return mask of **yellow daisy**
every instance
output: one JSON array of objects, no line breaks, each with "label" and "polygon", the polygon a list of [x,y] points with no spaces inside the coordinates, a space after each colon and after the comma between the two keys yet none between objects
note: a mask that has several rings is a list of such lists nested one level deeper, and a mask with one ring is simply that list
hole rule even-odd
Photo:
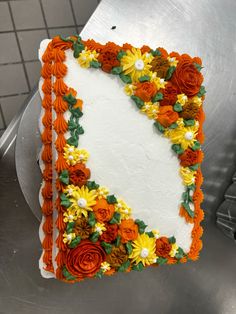
[{"label": "yellow daisy", "polygon": [[153,264],[153,263],[157,257],[155,253],[155,238],[150,238],[147,234],[143,233],[144,234],[139,235],[137,239],[132,242],[133,249],[131,254],[129,256],[135,264],[137,264],[141,261],[144,266],[147,265]]},{"label": "yellow daisy", "polygon": [[156,72],[154,72],[151,76],[151,77],[150,81],[154,83],[155,83],[156,86],[158,90],[160,89],[164,89],[166,84],[168,83],[163,79],[165,78],[162,78],[158,77]]},{"label": "yellow daisy", "polygon": [[64,218],[63,221],[66,223],[75,221],[78,217],[76,213],[75,209],[70,209],[70,208],[63,214]]},{"label": "yellow daisy", "polygon": [[81,67],[86,68],[90,67],[90,62],[93,61],[97,61],[97,58],[99,54],[94,50],[95,51],[91,51],[87,49],[87,46],[80,54],[77,60],[78,60],[79,63]]},{"label": "yellow daisy", "polygon": [[127,50],[125,55],[122,57],[121,61],[121,65],[123,68],[125,76],[126,75],[130,75],[133,82],[137,82],[139,78],[145,75],[150,75],[150,71],[151,65],[149,64],[153,58],[151,55],[146,54],[142,54],[140,49],[132,48],[131,50]]},{"label": "yellow daisy", "polygon": [[96,204],[95,198],[96,200],[96,194],[95,190],[93,190],[89,191],[89,190],[86,186],[82,186],[81,188],[76,189],[73,193],[72,197],[68,199],[70,200],[72,204],[70,207],[71,209],[75,209],[76,212],[78,216],[83,215],[86,217],[87,217],[88,213],[88,211],[92,211],[92,209],[91,207]]},{"label": "yellow daisy", "polygon": [[99,187],[96,191],[96,195],[98,199],[107,198],[105,197],[109,194],[109,190],[105,187]]},{"label": "yellow daisy", "polygon": [[170,66],[175,66],[176,67],[178,63],[178,60],[174,57],[167,57],[167,58],[169,62]]},{"label": "yellow daisy", "polygon": [[131,215],[131,211],[132,211],[130,207],[128,207],[128,206],[122,199],[118,199],[116,204],[115,205],[115,211],[120,213],[121,215],[121,219],[129,219]]},{"label": "yellow daisy", "polygon": [[130,96],[134,95],[134,91],[137,87],[135,85],[131,84],[127,84],[126,86],[125,84],[124,90],[126,94],[126,95]]},{"label": "yellow daisy", "polygon": [[73,185],[69,185],[63,190],[63,194],[64,192],[68,197],[73,196],[76,191],[76,189],[77,191],[79,187]]},{"label": "yellow daisy", "polygon": [[189,101],[195,103],[196,104],[200,107],[202,104],[202,98],[197,96],[195,96]]},{"label": "yellow daisy", "polygon": [[63,235],[63,242],[66,243],[70,244],[72,240],[76,237],[76,234],[75,233],[71,233],[67,234],[66,231]]},{"label": "yellow daisy", "polygon": [[183,149],[185,150],[189,147],[193,147],[199,126],[198,123],[195,123],[195,125],[186,127],[181,125],[174,129],[170,129],[166,131],[165,132],[165,136],[169,138],[175,144],[180,144]]},{"label": "yellow daisy", "polygon": [[178,246],[175,242],[173,245],[172,243],[172,247],[171,250],[169,254],[171,257],[175,257],[175,256],[177,252],[179,247]]},{"label": "yellow daisy", "polygon": [[64,158],[65,158],[67,163],[72,166],[80,162],[85,162],[88,160],[89,154],[85,149],[79,149],[75,147],[68,144],[64,147]]},{"label": "yellow daisy", "polygon": [[181,104],[183,107],[188,101],[188,97],[184,94],[178,94],[177,97],[177,102]]},{"label": "yellow daisy", "polygon": [[93,230],[95,231],[93,232],[98,232],[100,236],[103,232],[104,231],[106,231],[106,228],[104,223],[99,223],[98,221],[95,225]]},{"label": "yellow daisy", "polygon": [[181,167],[180,169],[180,173],[184,183],[184,185],[191,185],[195,183],[195,179],[196,171],[192,171],[190,168],[186,167]]},{"label": "yellow daisy", "polygon": [[148,118],[152,119],[156,118],[159,111],[159,103],[157,102],[153,104],[152,102],[145,102],[143,107],[141,108],[141,112],[145,113],[148,117]]}]

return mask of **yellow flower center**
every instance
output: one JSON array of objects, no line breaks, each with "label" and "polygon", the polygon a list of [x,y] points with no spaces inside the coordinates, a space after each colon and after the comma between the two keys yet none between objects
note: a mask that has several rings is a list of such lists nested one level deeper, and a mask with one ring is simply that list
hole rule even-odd
[{"label": "yellow flower center", "polygon": [[140,253],[141,258],[145,258],[148,257],[149,253],[149,250],[147,248],[143,248]]},{"label": "yellow flower center", "polygon": [[189,131],[185,133],[185,139],[189,141],[191,141],[193,138],[193,133]]},{"label": "yellow flower center", "polygon": [[138,59],[137,61],[136,59],[134,66],[135,64],[135,69],[137,70],[141,70],[139,71],[143,70],[144,66],[144,63],[142,59]]},{"label": "yellow flower center", "polygon": [[87,201],[83,198],[79,198],[77,202],[78,206],[82,208],[85,208],[87,204]]}]

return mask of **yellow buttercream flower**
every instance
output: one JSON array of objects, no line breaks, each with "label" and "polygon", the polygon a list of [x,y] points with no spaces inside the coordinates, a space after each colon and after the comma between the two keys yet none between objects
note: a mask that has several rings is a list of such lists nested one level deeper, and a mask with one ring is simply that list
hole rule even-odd
[{"label": "yellow buttercream flower", "polygon": [[79,188],[78,186],[70,185],[69,185],[63,190],[63,194],[64,193],[69,197],[74,195],[74,191],[75,193]]},{"label": "yellow buttercream flower", "polygon": [[67,163],[72,166],[80,162],[84,163],[85,162],[88,160],[89,154],[85,149],[79,149],[75,147],[68,144],[64,147],[64,158],[65,158]]},{"label": "yellow buttercream flower", "polygon": [[157,257],[155,253],[155,243],[156,239],[154,238],[150,238],[147,234],[143,233],[144,234],[139,235],[137,239],[132,242],[132,245],[133,249],[129,257],[137,265],[140,261],[144,266],[147,265],[153,264],[154,261]]},{"label": "yellow buttercream flower", "polygon": [[93,232],[98,232],[100,236],[103,232],[104,231],[106,231],[106,228],[104,223],[99,223],[98,221],[95,225],[93,230],[95,231]]},{"label": "yellow buttercream flower", "polygon": [[178,246],[175,242],[173,245],[172,243],[172,247],[171,250],[169,254],[171,257],[175,257],[175,256],[177,252],[179,247]]},{"label": "yellow buttercream flower", "polygon": [[65,211],[63,215],[64,217],[63,221],[66,223],[71,222],[73,222],[75,219],[76,221],[78,217],[76,212],[75,209],[73,209],[69,208],[66,212]]},{"label": "yellow buttercream flower", "polygon": [[101,265],[101,269],[104,273],[105,272],[111,269],[110,264],[107,262],[102,262]]},{"label": "yellow buttercream flower", "polygon": [[167,58],[169,62],[170,66],[175,66],[176,67],[179,61],[174,57],[167,57]]},{"label": "yellow buttercream flower", "polygon": [[129,219],[131,215],[131,211],[132,211],[130,207],[128,207],[128,206],[122,199],[118,199],[116,204],[115,205],[115,211],[120,213],[121,215],[121,219]]},{"label": "yellow buttercream flower", "polygon": [[141,112],[145,113],[148,117],[148,118],[153,119],[155,119],[156,118],[159,111],[159,103],[157,102],[153,104],[152,102],[145,102],[141,109]]},{"label": "yellow buttercream flower", "polygon": [[125,84],[124,90],[126,94],[126,95],[130,96],[134,95],[134,91],[137,87],[135,85],[131,84],[127,84],[126,86]]},{"label": "yellow buttercream flower", "polygon": [[184,94],[178,94],[177,97],[177,103],[181,104],[183,106],[187,103],[188,99],[188,97]]},{"label": "yellow buttercream flower", "polygon": [[153,58],[151,55],[146,54],[142,54],[140,49],[132,48],[131,50],[127,50],[125,55],[122,57],[121,61],[121,65],[123,69],[125,75],[130,75],[131,78],[133,82],[137,82],[139,78],[145,75],[150,75],[150,71],[151,65],[149,64]]},{"label": "yellow buttercream flower", "polygon": [[88,50],[87,47],[82,51],[77,59],[81,67],[86,68],[90,67],[90,62],[93,61],[97,61],[97,58],[99,54],[94,50],[92,51]]},{"label": "yellow buttercream flower", "polygon": [[192,171],[190,168],[186,167],[181,167],[180,169],[180,173],[184,183],[184,185],[191,185],[195,183],[195,179],[196,171]]},{"label": "yellow buttercream flower", "polygon": [[86,217],[87,217],[88,213],[88,211],[92,211],[92,209],[91,207],[96,204],[96,191],[94,190],[89,191],[89,189],[85,186],[80,187],[82,188],[78,188],[73,192],[72,197],[69,198],[72,204],[70,207],[71,209],[75,209],[76,212],[78,216],[83,215]]},{"label": "yellow buttercream flower", "polygon": [[189,101],[195,103],[196,104],[200,107],[202,104],[202,98],[197,96],[195,96]]},{"label": "yellow buttercream flower", "polygon": [[168,83],[162,78],[158,77],[156,72],[152,73],[150,80],[150,82],[156,83],[155,84],[158,90],[160,89],[164,89],[166,84]]},{"label": "yellow buttercream flower", "polygon": [[72,240],[76,237],[76,234],[75,233],[71,233],[67,234],[66,231],[63,235],[63,242],[66,243],[70,244]]},{"label": "yellow buttercream flower", "polygon": [[97,198],[99,199],[106,198],[106,197],[109,193],[109,190],[105,187],[99,187],[96,191]]},{"label": "yellow buttercream flower", "polygon": [[154,236],[155,239],[158,239],[160,237],[160,233],[159,230],[154,229],[153,231],[152,229],[152,232]]},{"label": "yellow buttercream flower", "polygon": [[175,144],[180,144],[183,149],[185,150],[189,147],[193,147],[199,126],[196,122],[194,126],[190,126],[186,127],[181,125],[180,124],[177,128],[168,130],[164,133],[166,137],[170,138],[171,141]]}]

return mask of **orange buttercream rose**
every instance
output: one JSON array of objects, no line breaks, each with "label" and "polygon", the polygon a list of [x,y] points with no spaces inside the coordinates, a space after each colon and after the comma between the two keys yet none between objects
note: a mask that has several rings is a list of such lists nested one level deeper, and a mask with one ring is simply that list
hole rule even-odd
[{"label": "orange buttercream rose", "polygon": [[159,102],[161,106],[170,106],[174,105],[177,99],[177,90],[175,86],[170,82],[169,81],[165,87],[165,89],[161,90],[161,91],[163,95],[163,100]]},{"label": "orange buttercream rose", "polygon": [[158,116],[157,117],[157,121],[162,125],[165,127],[167,127],[169,126],[176,121],[179,117],[178,113],[174,111],[172,106],[161,106],[159,110]]},{"label": "orange buttercream rose", "polygon": [[186,149],[183,154],[182,154],[177,157],[181,160],[180,161],[181,166],[186,167],[199,163],[201,163],[203,159],[203,155],[202,151],[199,150],[195,151],[191,150],[193,149]]},{"label": "orange buttercream rose", "polygon": [[197,94],[203,81],[203,77],[202,75],[197,69],[194,64],[193,60],[197,61],[196,60],[185,54],[186,55],[182,55],[178,63],[175,71],[171,79],[172,83],[176,86],[177,89],[179,94],[183,93],[187,95],[189,97],[191,97]]},{"label": "orange buttercream rose", "polygon": [[123,243],[127,243],[128,241],[132,241],[136,239],[138,236],[138,227],[135,223],[133,219],[128,219],[126,220],[122,220],[120,226],[119,233],[121,237],[121,242]]},{"label": "orange buttercream rose", "polygon": [[97,221],[102,222],[106,222],[110,221],[114,213],[115,209],[114,210],[114,205],[110,204],[104,199],[100,199],[100,201],[99,199],[94,207],[93,205],[93,210]]},{"label": "orange buttercream rose", "polygon": [[169,241],[167,237],[161,237],[156,240],[156,252],[157,256],[163,257],[166,258],[168,257],[171,250],[171,243],[170,245]]},{"label": "orange buttercream rose", "polygon": [[157,89],[155,84],[151,82],[144,82],[142,83],[137,83],[136,86],[135,95],[142,99],[143,101],[147,102],[151,100],[153,96],[157,93]]},{"label": "orange buttercream rose", "polygon": [[108,73],[112,70],[113,67],[118,67],[120,64],[119,60],[117,59],[117,55],[120,49],[120,47],[115,44],[111,42],[108,42],[101,51],[99,55],[98,60],[101,64],[101,66],[102,70]]},{"label": "orange buttercream rose", "polygon": [[71,183],[80,187],[81,187],[86,184],[87,181],[90,177],[90,169],[86,168],[84,164],[80,163],[73,166],[69,167],[68,172],[69,170],[69,175],[70,181]]}]

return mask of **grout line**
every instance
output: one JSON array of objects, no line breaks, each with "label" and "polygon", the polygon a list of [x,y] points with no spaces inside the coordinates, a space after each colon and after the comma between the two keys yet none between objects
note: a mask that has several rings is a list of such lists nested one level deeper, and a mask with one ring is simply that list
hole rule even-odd
[{"label": "grout line", "polygon": [[[36,28],[20,29],[16,29],[17,32],[24,32],[31,31],[44,30],[48,30],[46,29],[51,30],[61,28],[61,29],[66,28],[83,27],[86,25],[84,24],[76,24],[74,25],[62,26],[46,27]],[[12,30],[9,30],[11,31],[0,31],[0,34],[9,33],[13,33],[16,31]]]},{"label": "grout line", "polygon": [[4,95],[0,95],[0,98],[4,98],[16,96],[27,95],[30,93],[28,92],[24,92],[22,93],[12,94]]},{"label": "grout line", "polygon": [[0,115],[1,115],[4,128],[2,129],[6,129],[7,126],[5,118],[3,112],[1,104],[0,105]]},{"label": "grout line", "polygon": [[43,7],[42,0],[39,0],[39,2],[41,9],[44,22],[45,26],[46,26],[46,30],[48,38],[50,38],[48,27],[46,18],[45,13]]},{"label": "grout line", "polygon": [[18,35],[16,31],[15,21],[14,20],[12,10],[9,2],[7,2],[8,4],[8,6],[12,22],[13,28],[15,34],[18,47],[20,55],[22,61],[23,69],[25,74],[26,82],[27,82],[28,90],[29,91],[31,90],[30,86],[29,77],[28,78],[26,67],[24,61],[23,54],[21,49],[19,40]]},{"label": "grout line", "polygon": [[[22,64],[22,61],[17,61],[15,62],[1,63],[0,62],[0,66],[13,65]],[[33,60],[26,60],[23,62],[27,63],[30,63],[40,61],[36,59],[31,59]]]},{"label": "grout line", "polygon": [[77,35],[79,33],[78,30],[78,26],[77,26],[75,14],[72,2],[72,0],[69,0],[69,3],[71,8],[73,19],[76,29]]}]

